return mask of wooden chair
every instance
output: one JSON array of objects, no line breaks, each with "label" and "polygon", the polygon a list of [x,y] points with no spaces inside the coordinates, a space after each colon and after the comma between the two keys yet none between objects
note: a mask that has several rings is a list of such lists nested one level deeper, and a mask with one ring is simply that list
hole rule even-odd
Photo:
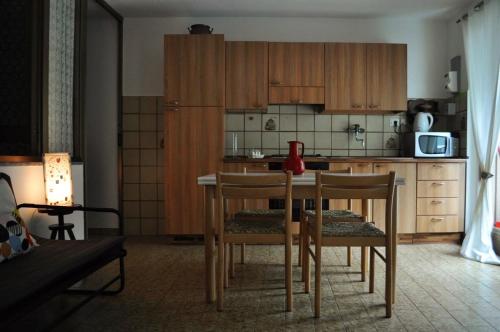
[{"label": "wooden chair", "polygon": [[[365,210],[362,216],[352,212],[352,198],[347,201],[347,210],[323,210],[322,213],[324,221],[331,222],[346,222],[344,221],[352,222],[356,221],[361,222],[366,221],[367,216],[365,214]],[[306,237],[302,235],[305,231],[303,229],[308,221],[305,220],[314,220],[316,214],[316,210],[305,210],[303,206],[303,215],[301,219],[301,246],[299,248],[299,256],[302,262],[302,266],[304,265],[305,255],[304,256],[305,251],[300,249],[305,248]],[[364,281],[366,272],[366,260],[367,252],[365,247],[361,247],[361,280]],[[351,266],[352,258],[352,250],[351,246],[347,246],[347,266]],[[348,169],[332,171],[329,173],[344,174],[352,174],[352,167],[346,168]],[[302,267],[302,281],[305,281],[305,271]]]},{"label": "wooden chair", "polygon": [[[274,222],[278,220],[283,220],[285,217],[285,211],[282,209],[248,209],[246,199],[242,199],[242,210],[238,211],[234,214],[234,218],[239,219],[256,220],[262,220],[266,219],[271,221],[269,222]],[[232,279],[235,275],[234,260],[234,244],[229,244],[229,262],[228,262],[230,271],[229,272]],[[246,248],[245,243],[240,243],[240,263],[245,265],[245,254]],[[243,173],[247,174],[247,168],[243,166]],[[227,199],[226,202],[227,205]]]},{"label": "wooden chair", "polygon": [[[315,317],[320,317],[321,293],[322,246],[362,246],[370,247],[370,273],[369,292],[374,293],[374,272],[375,268],[374,259],[376,253],[386,264],[386,283],[385,287],[386,317],[392,317],[392,275],[393,263],[392,232],[396,231],[393,222],[393,200],[395,185],[395,171],[385,175],[377,175],[351,176],[331,174],[323,174],[319,171],[316,175],[316,202],[320,202],[322,198],[337,199],[386,199],[385,233],[379,229],[371,222],[342,222],[324,223],[320,205],[316,204],[316,217],[313,222],[308,222],[305,228],[306,234],[305,250],[308,254],[304,263],[306,272],[305,285],[305,292],[309,293],[310,283],[310,264],[309,253],[315,263]],[[375,247],[379,246],[385,247],[385,258]],[[310,250],[310,238],[314,241],[315,251]]]},{"label": "wooden chair", "polygon": [[[222,173],[218,172],[216,194],[218,217],[218,255],[217,278],[217,307],[218,311],[223,311],[224,282],[227,268],[225,256],[226,244],[240,244],[244,243],[255,244],[285,244],[285,279],[287,299],[286,311],[292,311],[292,272],[291,255],[292,243],[291,220],[292,190],[291,182],[292,178],[291,172],[285,173],[256,173],[250,174]],[[278,198],[285,199],[285,219],[277,222],[250,220],[230,218],[226,221],[224,208],[226,199],[261,199]]]}]

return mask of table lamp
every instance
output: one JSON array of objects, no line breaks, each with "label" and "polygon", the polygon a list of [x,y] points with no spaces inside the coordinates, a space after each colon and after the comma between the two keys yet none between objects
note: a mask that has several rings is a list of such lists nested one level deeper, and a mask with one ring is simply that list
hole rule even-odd
[{"label": "table lamp", "polygon": [[45,153],[43,157],[44,180],[45,184],[46,203],[50,205],[69,206],[73,205],[72,189],[71,162],[70,155],[67,153]]}]

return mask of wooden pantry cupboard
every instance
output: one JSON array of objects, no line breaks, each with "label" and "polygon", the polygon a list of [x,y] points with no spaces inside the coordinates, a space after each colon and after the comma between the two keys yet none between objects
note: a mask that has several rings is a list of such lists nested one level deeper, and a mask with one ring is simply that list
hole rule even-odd
[{"label": "wooden pantry cupboard", "polygon": [[224,35],[165,35],[165,81],[164,142],[165,224],[165,234],[170,235],[203,234],[204,206],[203,188],[197,185],[197,177],[220,170],[224,151],[225,57]]}]

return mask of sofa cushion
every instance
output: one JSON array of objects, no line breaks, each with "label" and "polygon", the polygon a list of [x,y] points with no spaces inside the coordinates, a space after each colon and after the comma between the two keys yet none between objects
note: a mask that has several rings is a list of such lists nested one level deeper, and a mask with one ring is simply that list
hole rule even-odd
[{"label": "sofa cushion", "polygon": [[124,237],[110,237],[97,240],[82,240],[66,241],[48,240],[43,242],[41,246],[28,255],[23,255],[13,260],[7,261],[0,265],[0,313],[10,313],[10,310],[19,310],[19,306],[30,304],[36,299],[41,301],[46,294],[75,278],[74,282],[86,276],[84,272],[94,270],[90,268],[96,265],[101,267],[111,260],[124,255],[123,246]]},{"label": "sofa cushion", "polygon": [[17,256],[23,254],[30,252],[37,244],[35,239],[30,234],[26,227],[26,226],[16,210],[11,213],[5,213],[0,216],[0,263]]}]

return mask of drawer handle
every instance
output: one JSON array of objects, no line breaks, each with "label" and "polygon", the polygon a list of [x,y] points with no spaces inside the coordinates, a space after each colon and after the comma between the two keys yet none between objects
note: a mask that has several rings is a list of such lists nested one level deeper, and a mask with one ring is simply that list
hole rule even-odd
[{"label": "drawer handle", "polygon": [[439,186],[441,186],[445,184],[444,182],[433,182],[432,185]]},{"label": "drawer handle", "polygon": [[167,108],[167,111],[179,111],[179,108],[174,108],[171,107]]},{"label": "drawer handle", "polygon": [[444,202],[440,200],[434,200],[430,202],[433,204],[441,204]]},{"label": "drawer handle", "polygon": [[272,80],[269,82],[273,85],[279,85],[280,83],[280,81],[276,80]]},{"label": "drawer handle", "polygon": [[442,168],[443,166],[444,165],[434,164],[433,163],[433,167],[436,168]]},{"label": "drawer handle", "polygon": [[169,101],[168,104],[171,105],[178,105],[179,103],[179,101],[177,100],[171,100],[173,101]]},{"label": "drawer handle", "polygon": [[444,218],[431,218],[431,221],[434,222],[439,222],[444,220]]}]

